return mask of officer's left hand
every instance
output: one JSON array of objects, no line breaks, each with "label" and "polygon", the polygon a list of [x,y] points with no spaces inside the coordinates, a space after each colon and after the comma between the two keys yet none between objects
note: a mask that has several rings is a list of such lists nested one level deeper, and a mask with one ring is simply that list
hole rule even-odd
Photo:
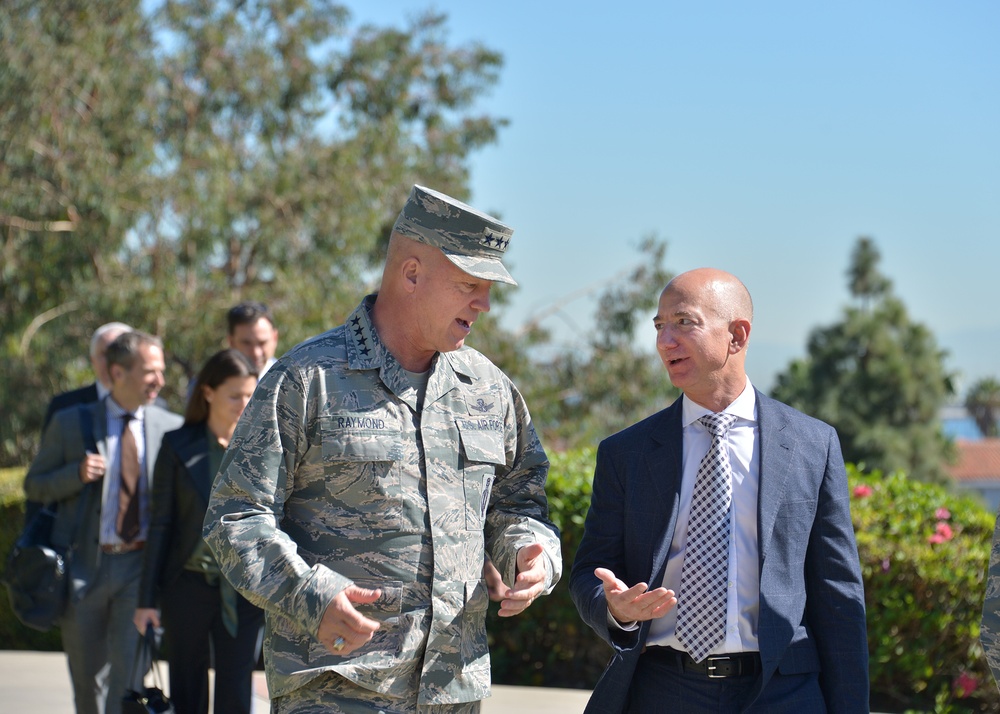
[{"label": "officer's left hand", "polygon": [[544,550],[541,544],[536,543],[523,547],[517,553],[516,564],[517,574],[513,588],[508,589],[502,602],[498,615],[502,617],[508,617],[516,615],[524,611],[545,589],[546,574]]}]

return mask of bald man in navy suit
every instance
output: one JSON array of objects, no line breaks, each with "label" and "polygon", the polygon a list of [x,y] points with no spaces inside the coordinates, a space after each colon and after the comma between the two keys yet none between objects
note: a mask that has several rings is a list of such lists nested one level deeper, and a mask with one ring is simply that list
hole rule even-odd
[{"label": "bald man in navy suit", "polygon": [[[570,590],[581,616],[615,651],[586,708],[588,713],[727,712],[851,713],[868,711],[868,657],[863,586],[850,514],[847,480],[838,438],[833,428],[763,395],[752,386],[743,369],[753,319],[750,293],[736,277],[715,269],[698,269],[675,277],[662,292],[655,321],[658,351],[672,381],[684,395],[666,409],[603,441],[598,450],[591,505],[571,575]],[[715,558],[703,559],[691,504],[700,502],[694,486],[702,471],[717,471],[724,486],[723,526],[700,530],[716,534]],[[695,576],[717,569],[714,605],[708,606]],[[692,635],[698,609],[716,637],[700,640]],[[711,450],[727,457],[727,468],[698,466]],[[720,418],[730,427],[719,437],[712,431]]]}]

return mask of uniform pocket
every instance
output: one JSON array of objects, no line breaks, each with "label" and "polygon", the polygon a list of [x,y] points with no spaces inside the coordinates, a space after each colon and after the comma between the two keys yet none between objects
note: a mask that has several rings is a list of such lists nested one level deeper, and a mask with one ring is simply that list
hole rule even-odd
[{"label": "uniform pocket", "polygon": [[323,518],[327,527],[349,538],[356,531],[374,531],[399,528],[402,513],[399,460],[401,452],[400,430],[379,417],[355,417],[333,414],[322,423],[323,487],[324,491]]},{"label": "uniform pocket", "polygon": [[488,591],[485,580],[474,580],[465,582],[465,602],[463,610],[463,620],[461,644],[462,663],[468,668],[489,667],[488,648],[486,630],[486,616],[489,603]]},{"label": "uniform pocket", "polygon": [[361,614],[380,623],[380,627],[367,644],[345,656],[337,655],[326,648],[322,643],[310,637],[306,661],[312,666],[328,666],[344,664],[353,664],[382,663],[388,657],[396,657],[400,653],[403,633],[400,626],[403,586],[402,581],[390,581],[375,579],[357,579],[353,581],[358,587],[381,590],[381,596],[372,604],[354,604],[355,609]]},{"label": "uniform pocket", "polygon": [[504,445],[502,432],[491,429],[480,428],[478,419],[467,422],[457,421],[460,434],[466,517],[466,530],[482,530],[492,487],[498,469],[506,465]]}]

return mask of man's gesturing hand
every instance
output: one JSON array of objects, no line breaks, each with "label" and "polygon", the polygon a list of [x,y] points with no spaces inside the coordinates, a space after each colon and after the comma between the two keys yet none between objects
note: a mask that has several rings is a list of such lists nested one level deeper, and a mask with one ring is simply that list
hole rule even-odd
[{"label": "man's gesturing hand", "polygon": [[367,604],[375,602],[381,595],[381,591],[364,589],[352,585],[336,596],[325,611],[318,633],[320,641],[328,650],[337,655],[346,655],[370,641],[374,632],[379,629],[380,623],[363,616],[354,608],[352,603]]},{"label": "man's gesturing hand", "polygon": [[677,600],[673,591],[662,587],[649,591],[646,583],[639,583],[630,588],[611,571],[604,568],[597,568],[594,575],[601,580],[610,613],[621,624],[660,618],[676,605]]}]

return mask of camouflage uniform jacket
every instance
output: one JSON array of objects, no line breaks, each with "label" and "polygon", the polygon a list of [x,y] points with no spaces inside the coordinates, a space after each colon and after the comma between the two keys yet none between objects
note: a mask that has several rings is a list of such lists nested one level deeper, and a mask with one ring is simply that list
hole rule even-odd
[{"label": "camouflage uniform jacket", "polygon": [[[562,574],[558,532],[548,520],[544,486],[549,466],[520,393],[498,368],[470,347],[435,356],[421,409],[404,370],[380,342],[370,318],[370,295],[343,325],[295,347],[264,375],[238,424],[215,485],[205,521],[205,536],[227,577],[243,595],[266,610],[265,662],[271,696],[287,695],[329,669],[366,688],[395,696],[414,697],[420,705],[475,701],[490,695],[490,669],[485,627],[488,594],[481,570],[487,552],[509,585],[513,582],[518,548],[537,541],[545,547],[549,592]],[[330,600],[351,584],[383,590],[378,602],[357,609],[382,625],[367,645],[344,657],[331,654],[316,637]]]},{"label": "camouflage uniform jacket", "polygon": [[992,672],[995,684],[1000,685],[1000,516],[998,516],[993,537],[989,562],[981,624],[980,639],[986,658]]}]

